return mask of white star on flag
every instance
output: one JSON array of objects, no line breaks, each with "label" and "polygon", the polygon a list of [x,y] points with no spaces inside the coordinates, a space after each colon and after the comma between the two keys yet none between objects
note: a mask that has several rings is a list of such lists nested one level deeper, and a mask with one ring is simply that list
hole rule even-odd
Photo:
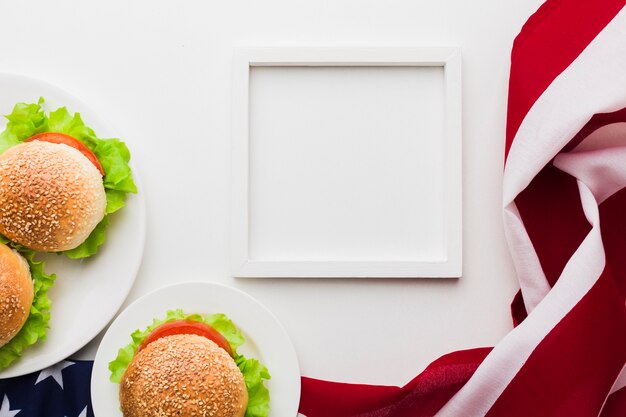
[{"label": "white star on flag", "polygon": [[13,417],[21,411],[22,410],[10,410],[10,404],[7,396],[5,395],[3,399],[2,404],[0,408],[0,417]]},{"label": "white star on flag", "polygon": [[63,390],[62,370],[75,364],[72,362],[67,361],[63,361],[41,371],[35,383],[35,385],[49,377],[52,377],[60,386]]},{"label": "white star on flag", "polygon": [[[87,406],[86,406],[79,415],[78,417],[87,417]],[[0,417],[2,417],[1,415]]]}]

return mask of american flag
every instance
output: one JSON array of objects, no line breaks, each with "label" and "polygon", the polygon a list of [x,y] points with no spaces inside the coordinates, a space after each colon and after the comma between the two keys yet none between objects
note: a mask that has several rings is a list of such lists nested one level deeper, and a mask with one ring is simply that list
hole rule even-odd
[{"label": "american flag", "polygon": [[15,378],[0,380],[0,417],[93,417],[90,396],[90,381],[93,362],[89,361],[75,361],[65,360],[41,371]]},{"label": "american flag", "polygon": [[[450,353],[437,360],[404,387],[344,384],[303,377],[300,414],[307,417],[545,417],[626,417],[626,8],[626,0],[549,0],[525,23],[512,48],[503,197],[504,224],[521,289],[511,305],[515,327],[497,346]],[[44,371],[0,383],[0,417],[80,417],[93,415],[89,405],[90,362],[64,362]]]}]

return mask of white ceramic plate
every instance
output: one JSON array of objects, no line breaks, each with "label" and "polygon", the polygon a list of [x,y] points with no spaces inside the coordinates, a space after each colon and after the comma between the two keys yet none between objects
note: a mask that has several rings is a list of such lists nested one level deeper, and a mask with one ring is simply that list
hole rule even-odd
[{"label": "white ceramic plate", "polygon": [[266,382],[271,398],[271,417],[296,417],[300,396],[300,372],[296,354],[288,335],[274,315],[265,307],[249,295],[236,289],[215,283],[198,282],[179,284],[159,289],[135,301],[116,318],[107,331],[97,351],[92,374],[91,387],[93,409],[96,417],[122,417],[118,397],[119,385],[109,382],[108,362],[116,358],[118,350],[128,344],[131,340],[130,335],[134,330],[147,327],[154,318],[164,317],[167,310],[181,308],[187,313],[225,313],[244,334],[246,342],[238,351],[249,357],[253,357],[261,361],[269,369],[272,379]]},{"label": "white ceramic plate", "polygon": [[[95,256],[86,260],[79,261],[52,254],[38,257],[46,260],[46,272],[57,274],[57,279],[49,294],[52,301],[51,318],[46,340],[26,349],[22,357],[0,373],[0,378],[18,376],[45,368],[71,355],[84,346],[100,332],[116,314],[131,289],[140,265],[143,252],[145,231],[145,211],[141,188],[139,194],[129,196],[126,207],[111,216],[106,241]],[[11,74],[0,74],[0,115],[10,114],[16,102],[36,102],[41,95],[46,99],[45,110],[52,110],[65,105],[70,112],[80,112],[83,119],[101,137],[118,137],[102,119],[79,100],[62,90],[39,80]],[[4,130],[6,120],[3,116],[0,120],[0,131]],[[133,167],[134,178],[140,188],[137,172]]]}]

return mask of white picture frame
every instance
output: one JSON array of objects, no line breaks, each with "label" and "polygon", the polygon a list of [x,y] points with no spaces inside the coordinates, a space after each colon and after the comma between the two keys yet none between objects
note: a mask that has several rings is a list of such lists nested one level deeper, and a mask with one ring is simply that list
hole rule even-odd
[{"label": "white picture frame", "polygon": [[[311,277],[396,278],[429,278],[460,277],[462,273],[462,257],[461,106],[461,58],[460,49],[456,47],[424,47],[322,48],[300,47],[253,47],[235,49],[232,106],[232,190],[231,223],[231,271],[233,276],[241,278],[286,277],[302,278]],[[365,260],[351,261],[324,260],[307,261],[250,259],[249,225],[250,217],[249,208],[249,88],[251,67],[330,67],[334,66],[349,67],[441,67],[444,72],[444,132],[443,136],[444,158],[444,204],[446,259],[394,261]]]}]

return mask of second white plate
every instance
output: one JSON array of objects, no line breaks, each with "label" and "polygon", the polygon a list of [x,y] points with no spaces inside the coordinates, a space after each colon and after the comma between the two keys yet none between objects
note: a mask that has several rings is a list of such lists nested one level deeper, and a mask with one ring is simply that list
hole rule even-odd
[{"label": "second white plate", "polygon": [[267,367],[272,377],[266,384],[270,392],[270,417],[296,416],[300,397],[300,372],[296,354],[288,335],[275,316],[259,302],[247,294],[231,287],[213,283],[199,282],[179,284],[157,290],[137,300],[119,315],[108,329],[99,347],[94,363],[91,384],[93,410],[96,417],[122,417],[118,399],[119,385],[109,381],[108,363],[116,358],[118,350],[131,342],[130,334],[137,329],[143,329],[152,323],[153,318],[163,318],[167,310],[181,308],[187,313],[225,313],[243,333],[247,342],[237,350],[248,357],[256,358]]}]

